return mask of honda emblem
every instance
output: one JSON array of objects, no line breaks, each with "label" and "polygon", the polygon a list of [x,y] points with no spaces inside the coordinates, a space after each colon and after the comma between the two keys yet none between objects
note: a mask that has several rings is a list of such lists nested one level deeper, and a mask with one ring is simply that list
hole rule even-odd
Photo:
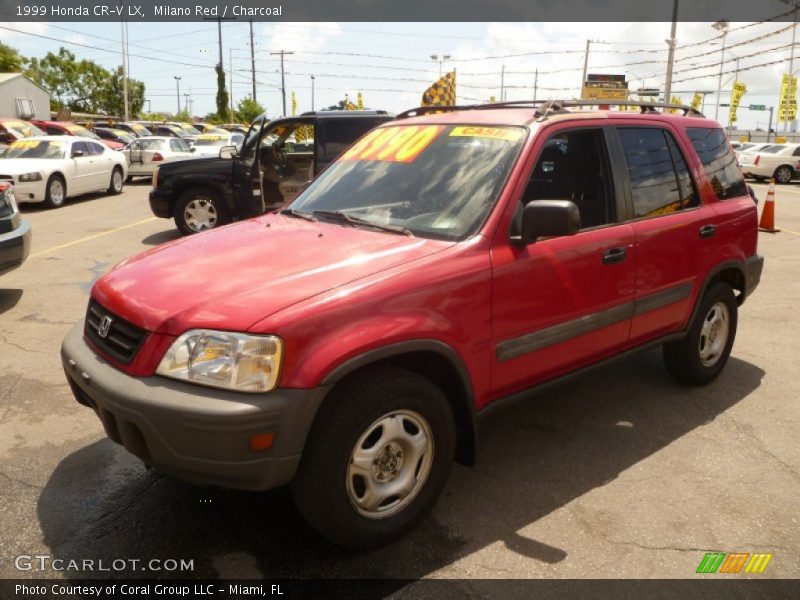
[{"label": "honda emblem", "polygon": [[97,331],[98,335],[102,338],[106,338],[113,320],[110,316],[104,316],[101,321]]}]

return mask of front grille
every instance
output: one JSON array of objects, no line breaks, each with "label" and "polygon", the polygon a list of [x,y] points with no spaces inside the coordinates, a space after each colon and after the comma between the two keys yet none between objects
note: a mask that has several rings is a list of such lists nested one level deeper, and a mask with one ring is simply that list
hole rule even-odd
[{"label": "front grille", "polygon": [[[85,332],[88,338],[99,348],[121,362],[128,363],[132,361],[147,335],[147,331],[136,326],[115,315],[103,307],[93,299],[91,299],[87,310],[85,325]],[[100,329],[105,317],[111,318],[111,322],[105,337],[100,335]]]}]

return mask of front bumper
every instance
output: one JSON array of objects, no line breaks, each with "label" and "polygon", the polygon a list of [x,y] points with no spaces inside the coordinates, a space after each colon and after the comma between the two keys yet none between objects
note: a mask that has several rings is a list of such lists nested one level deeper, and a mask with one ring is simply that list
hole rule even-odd
[{"label": "front bumper", "polygon": [[745,263],[745,290],[743,300],[753,292],[760,282],[761,276],[763,270],[764,260],[763,256],[756,254],[747,259]]},{"label": "front bumper", "polygon": [[19,226],[7,233],[0,235],[0,273],[6,272],[18,267],[23,263],[30,253],[31,239],[32,236],[30,224],[26,221],[20,220]]},{"label": "front bumper", "polygon": [[152,213],[156,216],[162,218],[172,218],[170,207],[170,202],[171,194],[168,194],[161,190],[157,189],[151,189],[149,196],[149,202]]},{"label": "front bumper", "polygon": [[18,202],[42,202],[45,200],[46,192],[46,183],[45,179],[40,181],[30,182],[15,182],[13,188],[15,196]]},{"label": "front bumper", "polygon": [[[109,438],[125,447],[128,451],[167,474],[195,483],[249,490],[264,490],[287,484],[294,476],[311,423],[330,386],[307,389],[279,389],[267,394],[257,395],[217,390],[155,376],[143,378],[129,376],[103,360],[84,341],[82,320],[67,335],[61,347],[62,361],[68,381],[78,402],[94,409],[101,421]],[[268,450],[256,452],[250,449],[250,436],[274,432],[274,443]]]}]

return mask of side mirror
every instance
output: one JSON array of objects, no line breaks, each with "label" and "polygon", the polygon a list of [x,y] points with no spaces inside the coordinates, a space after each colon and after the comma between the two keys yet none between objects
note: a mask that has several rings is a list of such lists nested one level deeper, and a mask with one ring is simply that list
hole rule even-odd
[{"label": "side mirror", "polygon": [[189,151],[191,152],[189,153],[193,153],[196,152],[196,147],[192,146],[191,146]]},{"label": "side mirror", "polygon": [[219,149],[219,158],[236,158],[239,154],[236,150],[236,146],[224,146]]},{"label": "side mirror", "polygon": [[84,151],[80,150],[73,150],[70,157],[75,158],[84,156]]},{"label": "side mirror", "polygon": [[574,235],[579,231],[581,226],[579,209],[573,202],[564,200],[534,200],[523,207],[520,231],[520,235],[511,237],[512,244],[521,245],[527,245],[533,243],[540,237],[553,237]]}]

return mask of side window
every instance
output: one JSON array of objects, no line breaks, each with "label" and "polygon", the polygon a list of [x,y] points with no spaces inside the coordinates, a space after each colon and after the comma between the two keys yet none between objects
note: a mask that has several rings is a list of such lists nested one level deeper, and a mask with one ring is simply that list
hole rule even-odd
[{"label": "side window", "polygon": [[94,156],[103,154],[104,150],[104,146],[94,142],[86,142],[87,147],[90,155]]},{"label": "side window", "polygon": [[687,128],[686,132],[702,163],[716,195],[721,199],[726,199],[748,195],[747,188],[733,152],[722,130],[715,128]]},{"label": "side window", "polygon": [[[657,216],[676,212],[682,209],[687,198],[683,193],[673,160],[673,153],[668,145],[666,131],[656,128],[619,128],[618,132],[626,159],[634,208],[634,214],[636,218]],[[687,195],[690,202],[693,195],[691,180],[684,180],[684,185],[688,185]],[[674,152],[681,156],[673,141]],[[688,171],[684,162],[683,169],[688,177]]]},{"label": "side window", "polygon": [[52,127],[47,127],[46,131],[48,135],[55,135],[57,136],[64,135],[63,131],[57,128],[50,126]]},{"label": "side window", "polygon": [[263,123],[263,119],[259,118],[252,123],[248,132],[240,153],[244,160],[251,160],[254,158],[256,145]]},{"label": "side window", "polygon": [[548,139],[541,152],[518,208],[520,218],[522,207],[530,201],[547,199],[570,200],[576,204],[580,212],[582,230],[615,222],[616,216],[613,191],[603,130],[598,128],[562,132]]},{"label": "side window", "polygon": [[170,148],[172,151],[179,152],[183,152],[184,150],[182,146],[181,145],[180,140],[176,139],[172,139],[168,142],[170,142]]},{"label": "side window", "polygon": [[792,155],[795,156],[800,156],[800,146],[796,147]]},{"label": "side window", "polygon": [[700,205],[699,195],[692,179],[683,155],[673,137],[668,131],[664,132],[673,161],[678,181],[681,208],[687,208],[696,207]]},{"label": "side window", "polygon": [[88,150],[84,142],[77,142],[72,145],[71,153],[74,158],[76,152],[82,152],[84,157],[89,155]]}]

